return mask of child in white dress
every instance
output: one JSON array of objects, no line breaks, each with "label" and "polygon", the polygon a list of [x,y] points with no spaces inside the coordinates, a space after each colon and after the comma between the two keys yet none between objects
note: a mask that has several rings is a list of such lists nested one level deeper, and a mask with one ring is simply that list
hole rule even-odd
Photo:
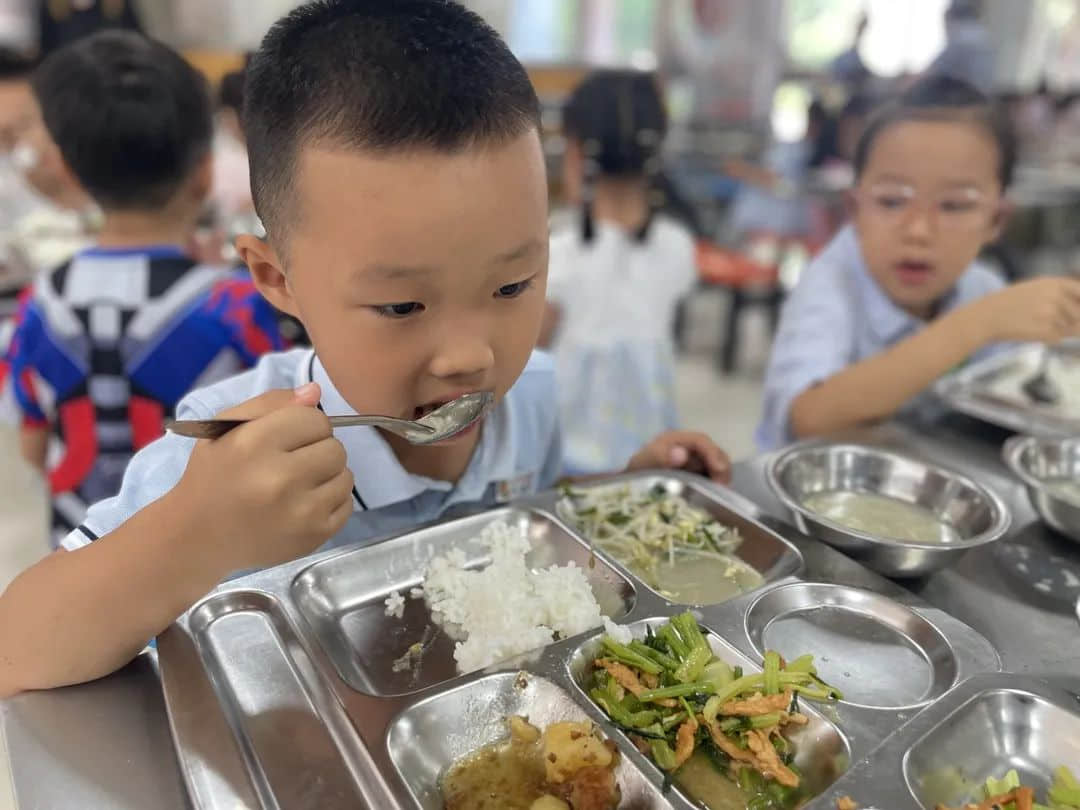
[{"label": "child in white dress", "polygon": [[578,222],[552,232],[548,289],[549,319],[544,338],[555,357],[560,395],[566,473],[580,475],[621,469],[646,438],[675,427],[673,323],[678,302],[695,286],[694,239],[688,229],[658,212],[664,200],[657,186],[666,116],[653,76],[641,72],[606,70],[592,74],[573,93],[563,114],[567,146],[563,177],[567,198],[582,211]]}]

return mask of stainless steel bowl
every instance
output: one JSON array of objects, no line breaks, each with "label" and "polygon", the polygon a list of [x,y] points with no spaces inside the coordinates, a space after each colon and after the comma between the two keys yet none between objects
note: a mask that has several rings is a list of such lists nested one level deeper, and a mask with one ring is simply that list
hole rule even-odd
[{"label": "stainless steel bowl", "polygon": [[1073,540],[1080,543],[1080,505],[1054,493],[1047,485],[1053,482],[1070,481],[1080,482],[1080,438],[1041,438],[1026,436],[1016,436],[1006,442],[1003,449],[1004,460],[1011,470],[1025,485],[1033,507],[1046,524]]},{"label": "stainless steel bowl", "polygon": [[[810,443],[798,445],[774,457],[766,470],[770,487],[793,515],[797,528],[834,546],[866,566],[889,577],[915,577],[945,567],[972,548],[989,544],[1003,537],[1012,522],[1008,508],[995,493],[960,473],[881,449],[858,445]],[[957,542],[933,543],[914,543],[854,530],[805,507],[805,501],[814,494],[839,491],[881,495],[925,508],[960,537]]]}]

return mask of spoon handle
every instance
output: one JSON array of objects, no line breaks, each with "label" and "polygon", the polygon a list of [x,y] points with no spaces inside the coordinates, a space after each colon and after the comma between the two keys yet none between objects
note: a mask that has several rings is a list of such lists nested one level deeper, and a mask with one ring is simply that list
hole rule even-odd
[{"label": "spoon handle", "polygon": [[[207,419],[205,420],[175,420],[167,423],[166,429],[176,435],[199,439],[218,439],[250,420],[239,419]],[[428,425],[384,416],[364,415],[329,416],[331,427],[372,426],[381,427],[395,433],[401,434],[405,431],[424,433],[433,433],[434,429]]]}]

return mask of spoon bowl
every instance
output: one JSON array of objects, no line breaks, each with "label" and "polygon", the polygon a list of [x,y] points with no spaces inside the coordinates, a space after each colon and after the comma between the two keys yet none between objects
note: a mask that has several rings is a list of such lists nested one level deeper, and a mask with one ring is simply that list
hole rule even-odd
[{"label": "spoon bowl", "polygon": [[1034,375],[1022,384],[1022,390],[1034,403],[1045,405],[1052,405],[1059,401],[1061,396],[1059,388],[1048,375],[1048,369],[1052,355],[1051,349],[1047,346],[1043,351],[1038,370]]},{"label": "spoon bowl", "polygon": [[[488,390],[464,395],[444,404],[417,420],[409,420],[377,415],[342,415],[328,416],[332,427],[371,426],[379,427],[400,436],[415,445],[428,445],[452,438],[476,424],[494,404],[494,394]],[[177,435],[198,439],[216,439],[251,420],[239,419],[207,419],[203,420],[175,420],[168,423],[165,429]]]}]

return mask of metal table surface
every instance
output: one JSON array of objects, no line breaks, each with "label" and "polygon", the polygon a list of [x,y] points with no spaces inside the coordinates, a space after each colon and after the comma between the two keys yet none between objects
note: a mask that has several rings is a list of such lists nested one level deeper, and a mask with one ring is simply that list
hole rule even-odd
[{"label": "metal table surface", "polygon": [[144,654],[123,670],[90,684],[44,692],[28,693],[0,703],[0,739],[6,740],[15,807],[19,810],[76,810],[191,810],[173,746],[155,662],[152,654]]},{"label": "metal table surface", "polygon": [[[0,738],[6,738],[17,810],[83,810],[190,810],[174,752],[154,658],[145,654],[124,670],[92,684],[20,696],[0,703]],[[1036,592],[1023,590],[997,567],[992,550],[973,551],[948,570],[900,585],[874,574],[816,540],[803,536],[782,520],[785,514],[764,480],[765,457],[735,464],[733,489],[760,505],[766,522],[795,542],[807,562],[803,578],[866,587],[902,601],[913,599],[912,594],[970,624],[998,647],[1006,669],[1021,672],[1080,672],[1080,629],[1072,612],[1038,600]],[[860,432],[851,438],[898,449],[958,468],[993,488],[1010,504],[1016,522],[1006,542],[1019,543],[1080,562],[1080,547],[1060,539],[1038,523],[1024,493],[1000,461],[997,453],[1004,435],[960,420],[925,429],[892,424]]]}]

